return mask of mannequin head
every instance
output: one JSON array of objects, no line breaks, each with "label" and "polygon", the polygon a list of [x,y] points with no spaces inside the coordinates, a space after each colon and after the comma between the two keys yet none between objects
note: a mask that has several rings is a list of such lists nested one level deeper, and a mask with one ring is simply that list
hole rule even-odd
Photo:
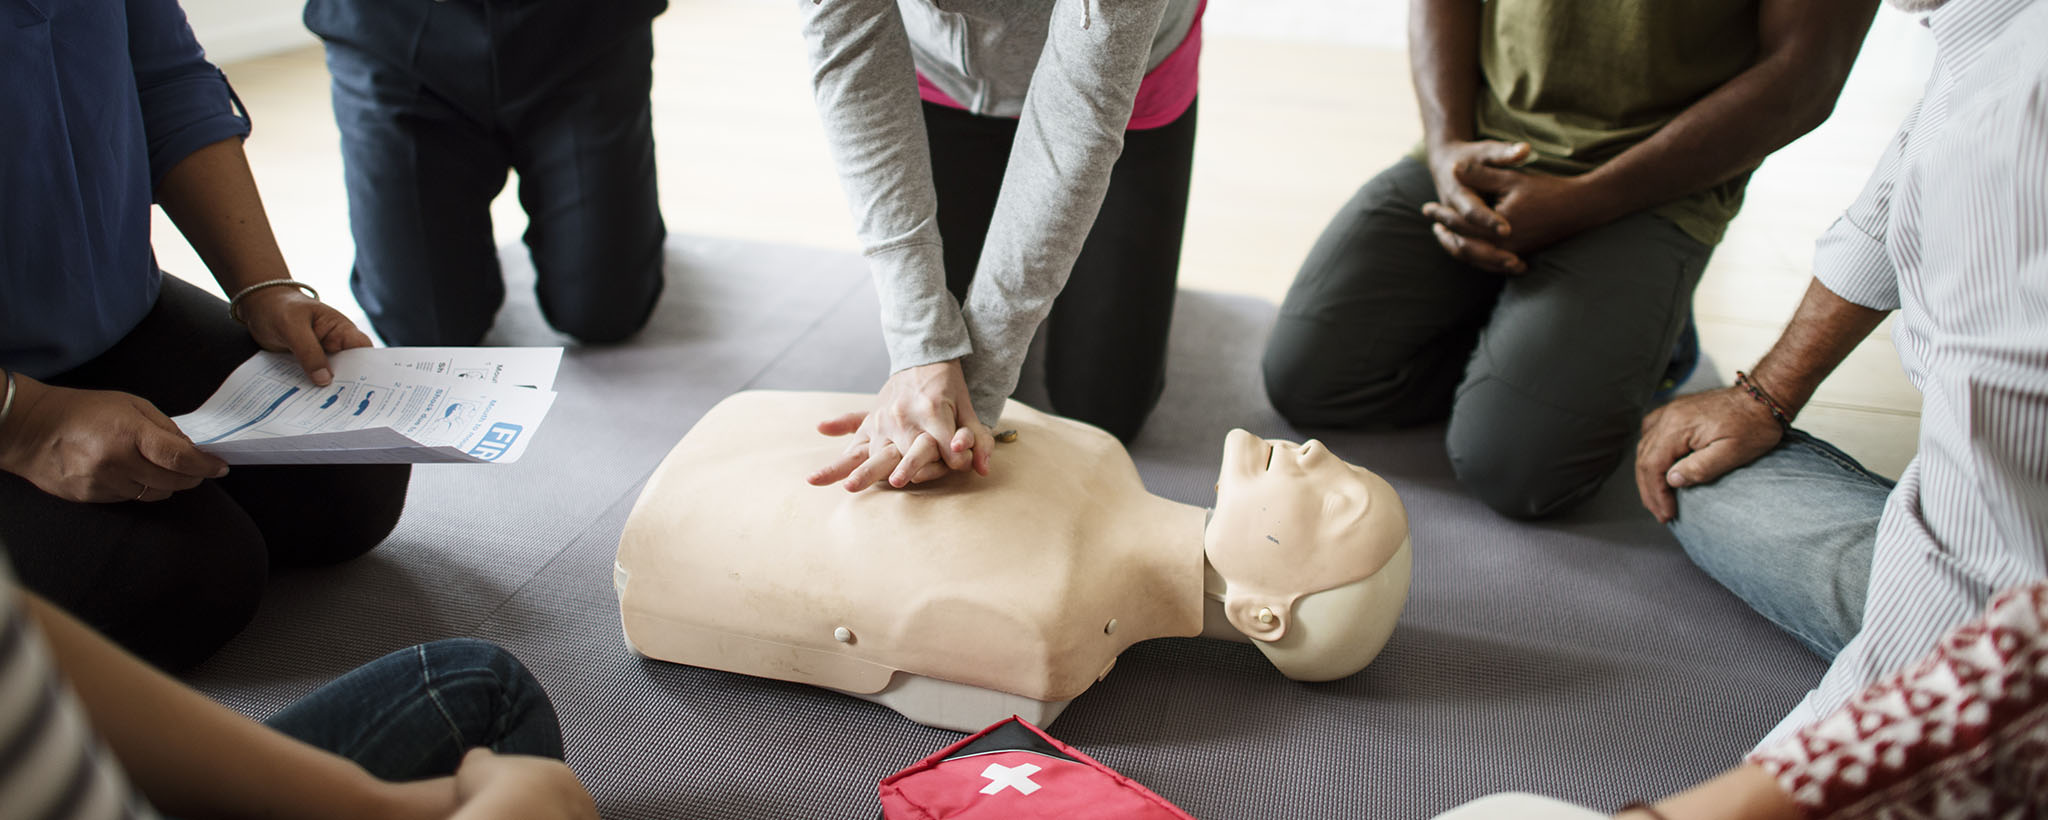
[{"label": "mannequin head", "polygon": [[1210,564],[1225,585],[1219,596],[1230,625],[1251,638],[1283,674],[1298,680],[1331,680],[1363,669],[1382,648],[1406,599],[1410,567],[1405,509],[1389,484],[1377,475],[1342,461],[1316,440],[1302,444],[1262,439],[1240,429],[1226,436],[1215,509],[1205,532],[1204,549]]}]

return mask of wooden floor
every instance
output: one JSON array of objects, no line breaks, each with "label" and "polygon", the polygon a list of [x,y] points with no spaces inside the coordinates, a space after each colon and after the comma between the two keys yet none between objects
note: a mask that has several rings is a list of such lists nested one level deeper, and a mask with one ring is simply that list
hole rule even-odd
[{"label": "wooden floor", "polygon": [[[1213,14],[1203,54],[1199,139],[1181,281],[1184,286],[1279,300],[1316,235],[1356,187],[1411,146],[1420,134],[1404,54],[1397,48],[1368,43],[1400,40],[1361,19],[1317,29],[1339,2],[1318,0],[1316,14]],[[851,223],[810,98],[807,68],[789,4],[754,0],[676,0],[658,23],[654,101],[662,206],[669,230],[853,250]],[[1705,275],[1695,304],[1710,365],[1701,378],[1726,380],[1755,361],[1775,338],[1809,280],[1812,242],[1853,197],[1918,90],[1887,67],[1885,49],[1869,48],[1834,119],[1771,159],[1753,178],[1746,204]],[[337,141],[321,52],[307,48],[224,66],[256,122],[247,148],[293,274],[318,286],[329,300],[356,311],[345,284],[352,254]],[[1800,421],[1880,472],[1897,476],[1914,451],[1920,398],[1902,374],[1886,326],[1863,345],[1822,389]],[[156,250],[166,271],[205,281],[200,263],[159,213]],[[493,208],[500,244],[516,241],[525,223],[512,195],[514,180]]]}]

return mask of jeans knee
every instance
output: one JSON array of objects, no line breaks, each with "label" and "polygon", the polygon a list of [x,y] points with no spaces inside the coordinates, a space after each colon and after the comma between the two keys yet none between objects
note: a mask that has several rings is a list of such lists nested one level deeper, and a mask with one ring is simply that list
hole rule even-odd
[{"label": "jeans knee", "polygon": [[624,341],[639,333],[648,324],[665,288],[665,254],[660,231],[650,241],[618,239],[597,252],[563,253],[539,242],[533,245],[535,265],[540,268],[541,282],[536,290],[543,315],[553,328],[585,344],[612,344]]},{"label": "jeans knee", "polygon": [[485,745],[501,753],[526,754],[560,758],[562,753],[558,719],[547,693],[530,671],[512,653],[485,640],[466,638],[436,641],[417,648],[423,664],[423,673],[435,697],[467,746]]},{"label": "jeans knee", "polygon": [[585,345],[603,345],[620,343],[639,333],[651,319],[652,301],[643,307],[595,309],[586,309],[578,311],[549,311],[548,318],[551,327]]}]

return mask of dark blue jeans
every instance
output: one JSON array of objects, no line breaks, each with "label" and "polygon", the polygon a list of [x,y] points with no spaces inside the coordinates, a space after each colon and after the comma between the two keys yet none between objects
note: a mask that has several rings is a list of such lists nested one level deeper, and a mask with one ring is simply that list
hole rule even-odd
[{"label": "dark blue jeans", "polygon": [[400,781],[452,775],[465,752],[480,745],[501,753],[562,758],[562,743],[556,713],[544,689],[514,656],[489,642],[472,639],[449,639],[398,650],[336,679],[285,708],[267,721],[270,726],[298,739],[352,759],[378,778]]},{"label": "dark blue jeans", "polygon": [[552,327],[583,342],[616,342],[644,326],[662,290],[664,225],[658,207],[650,102],[652,46],[650,20],[663,4],[639,2],[390,2],[386,0],[327,0],[308,5],[307,22],[326,42],[356,253],[350,285],[380,338],[392,345],[475,345],[489,330],[505,294],[489,207],[516,169],[540,309]]}]

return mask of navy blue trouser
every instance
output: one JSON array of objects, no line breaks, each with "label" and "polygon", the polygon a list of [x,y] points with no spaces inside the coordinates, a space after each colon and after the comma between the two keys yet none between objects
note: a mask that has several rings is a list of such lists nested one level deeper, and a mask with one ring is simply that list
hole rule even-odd
[{"label": "navy blue trouser", "polygon": [[519,198],[530,220],[524,237],[537,271],[537,301],[551,326],[583,342],[613,342],[631,336],[645,324],[661,291],[664,226],[658,208],[650,104],[652,45],[650,11],[597,13],[572,0],[484,1],[332,0],[309,5],[306,22],[326,41],[336,120],[340,129],[356,256],[350,284],[377,334],[392,345],[472,345],[482,340],[505,296],[488,207],[514,169],[520,174]]},{"label": "navy blue trouser", "polygon": [[289,705],[266,722],[291,737],[354,760],[373,775],[387,780],[406,781],[453,774],[467,750],[482,746],[499,753],[562,758],[563,750],[557,715],[545,690],[513,655],[490,643],[472,639],[448,639],[399,650],[351,671]]}]

